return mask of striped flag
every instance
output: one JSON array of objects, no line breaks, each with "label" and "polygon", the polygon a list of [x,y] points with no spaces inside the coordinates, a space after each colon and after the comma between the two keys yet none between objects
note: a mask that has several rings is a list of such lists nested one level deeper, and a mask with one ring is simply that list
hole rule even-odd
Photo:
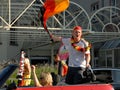
[{"label": "striped flag", "polygon": [[61,12],[67,9],[69,5],[69,0],[46,0],[42,8],[41,9],[42,18],[41,19],[43,25],[47,32],[48,32],[46,24],[48,18],[52,17],[52,16]]},{"label": "striped flag", "polygon": [[23,86],[23,78],[24,66],[24,58],[25,60],[24,53],[25,55],[24,51],[21,51],[21,55],[19,65],[19,70],[17,74],[18,82],[18,86]]}]

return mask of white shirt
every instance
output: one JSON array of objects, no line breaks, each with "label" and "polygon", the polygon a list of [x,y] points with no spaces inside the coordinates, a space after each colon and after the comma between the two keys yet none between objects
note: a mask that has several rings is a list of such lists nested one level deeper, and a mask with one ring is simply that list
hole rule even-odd
[{"label": "white shirt", "polygon": [[[71,44],[71,38],[62,38],[62,40],[63,44],[67,47],[69,54],[69,59],[68,66],[71,67],[81,67],[85,68],[86,66],[85,54],[89,54],[90,52],[90,50],[88,50],[84,52],[78,51],[75,49],[74,48]],[[84,48],[84,47],[88,46],[81,40],[81,41],[78,42],[77,45]],[[86,46],[85,46],[85,45],[86,45]]]}]

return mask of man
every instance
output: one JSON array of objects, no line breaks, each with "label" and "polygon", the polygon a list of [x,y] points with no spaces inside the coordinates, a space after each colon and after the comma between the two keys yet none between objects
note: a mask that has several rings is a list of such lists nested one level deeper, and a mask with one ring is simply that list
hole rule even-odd
[{"label": "man", "polygon": [[62,41],[62,42],[65,46],[66,47],[67,47],[69,54],[68,70],[65,81],[68,84],[78,84],[82,83],[83,72],[84,72],[86,68],[90,66],[90,46],[88,42],[82,38],[82,28],[80,26],[76,26],[75,28],[74,26],[72,33],[72,37],[70,38],[65,38],[59,37],[52,35],[53,41]]}]

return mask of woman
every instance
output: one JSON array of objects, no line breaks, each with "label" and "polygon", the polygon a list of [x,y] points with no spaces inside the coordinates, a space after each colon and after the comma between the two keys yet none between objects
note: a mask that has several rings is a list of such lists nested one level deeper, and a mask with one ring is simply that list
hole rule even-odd
[{"label": "woman", "polygon": [[51,73],[47,72],[42,72],[40,76],[39,81],[38,79],[35,71],[35,67],[36,66],[32,65],[32,70],[33,74],[32,72],[33,76],[33,80],[35,84],[36,87],[49,86],[54,86],[52,85],[53,81]]},{"label": "woman", "polygon": [[24,57],[25,55],[24,63],[24,71],[23,76],[24,78],[23,83],[24,81],[24,86],[26,86],[30,85],[31,81],[31,70],[30,61],[27,54],[25,53]]}]

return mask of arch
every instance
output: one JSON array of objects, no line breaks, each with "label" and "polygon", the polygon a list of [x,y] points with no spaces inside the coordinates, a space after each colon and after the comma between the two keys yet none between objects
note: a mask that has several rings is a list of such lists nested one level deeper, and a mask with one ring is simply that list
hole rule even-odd
[{"label": "arch", "polygon": [[[113,23],[108,23],[106,24],[105,24],[102,30],[102,32],[108,32],[106,31],[104,31],[104,29],[107,30],[105,29],[107,26],[111,25],[109,26],[113,26],[113,28],[116,28],[113,32],[116,31],[115,32],[120,32],[118,31],[119,29],[118,25],[117,25]],[[111,32],[113,31],[112,30],[107,31],[109,32]],[[108,28],[109,28],[110,27],[108,27]],[[116,30],[116,29],[117,29],[118,30]]]},{"label": "arch", "polygon": [[[39,14],[39,10],[43,3],[42,0],[37,0],[37,3],[36,0],[31,0],[31,1],[29,0],[28,3],[24,1],[12,2],[13,1],[9,2],[10,1],[2,2],[6,4],[6,9],[10,10],[9,11],[9,13],[7,13],[8,19],[7,17],[3,19],[3,16],[0,16],[4,22],[9,23],[5,25],[9,28],[26,29],[33,29],[31,30],[38,29],[43,29],[42,24],[41,26],[40,21],[38,15]],[[53,30],[58,29],[58,30],[67,29],[71,30],[75,25],[80,25],[84,27],[82,28],[88,29],[90,25],[89,24],[89,19],[90,19],[86,11],[78,4],[77,3],[77,2],[70,1],[70,5],[68,9],[65,11],[52,17],[48,20],[47,24],[49,28],[49,29]],[[2,10],[1,10],[3,14],[6,13],[4,9]],[[34,22],[35,26],[33,26],[31,25],[32,21]],[[17,23],[19,22],[20,24],[19,25],[15,25],[16,21]],[[79,19],[80,17],[81,19],[81,20]],[[82,21],[84,22],[80,22],[81,21]],[[83,20],[84,18],[84,21]],[[29,22],[26,22],[27,21]]]},{"label": "arch", "polygon": [[51,26],[51,25],[55,25],[54,24],[58,26],[52,26],[53,27],[55,28],[53,29],[62,30],[72,30],[75,25],[80,25],[84,28],[83,29],[89,30],[90,23],[89,25],[90,22],[89,21],[90,19],[86,11],[78,4],[74,2],[70,1],[70,7],[69,5],[68,9],[63,12],[59,14],[55,15],[55,17],[53,17],[47,21],[49,22],[47,24],[49,28],[50,26],[50,29],[52,29]]},{"label": "arch", "polygon": [[118,30],[116,31],[120,32],[120,29],[118,25],[119,25],[119,21],[115,20],[115,18],[118,18],[119,19],[118,15],[119,17],[119,14],[120,8],[113,6],[107,6],[105,7],[104,7],[98,10],[92,15],[90,19],[91,25],[91,30],[95,31],[96,32],[105,32],[103,30],[105,29],[106,25],[111,24],[117,28]]},{"label": "arch", "polygon": [[[17,37],[18,41],[23,41],[23,37],[25,37],[24,39],[27,41],[42,42],[42,43],[47,42],[49,42],[49,37],[45,31],[41,23],[39,15],[40,15],[40,7],[41,7],[43,3],[42,0],[28,0],[26,1],[22,0],[18,0],[16,1],[12,0],[11,2],[7,1],[2,1],[2,3],[6,5],[5,6],[2,11],[1,9],[0,12],[2,13],[0,17],[1,21],[0,26],[0,29],[6,30],[15,29],[14,33],[15,32],[17,32],[19,36]],[[60,36],[69,37],[71,36],[71,31],[75,25],[81,25],[83,29],[83,31],[88,31],[90,27],[90,18],[89,16],[83,7],[82,7],[76,2],[70,1],[70,5],[67,10],[56,15],[48,19],[47,24],[48,28],[52,33],[60,35]],[[12,40],[16,40],[13,36]],[[7,11],[11,12],[9,13],[7,13]],[[1,24],[2,22],[5,24]],[[19,33],[22,32],[24,33]],[[6,10],[7,8],[8,10]],[[2,5],[1,6],[2,8]],[[4,15],[5,14],[7,15]],[[3,15],[5,16],[2,16]]]}]

